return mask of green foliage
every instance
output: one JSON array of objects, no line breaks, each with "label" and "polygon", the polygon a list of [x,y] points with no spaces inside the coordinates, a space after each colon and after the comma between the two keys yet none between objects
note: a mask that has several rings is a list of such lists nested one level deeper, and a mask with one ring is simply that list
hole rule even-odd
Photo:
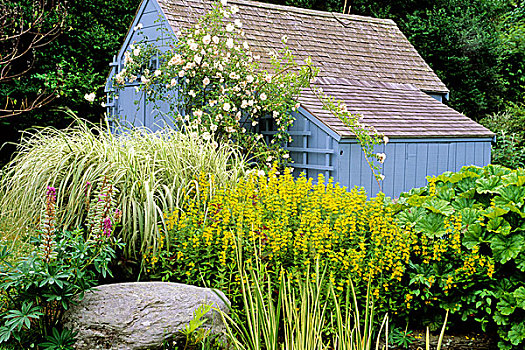
[{"label": "green foliage", "polygon": [[172,130],[156,133],[143,129],[138,129],[111,133],[108,129],[78,121],[77,125],[61,130],[45,128],[28,133],[20,143],[18,152],[10,164],[5,168],[0,184],[2,214],[4,219],[14,220],[12,224],[15,229],[34,226],[34,218],[39,216],[42,205],[41,194],[49,184],[58,189],[57,205],[57,223],[67,228],[75,228],[84,223],[88,212],[86,194],[98,191],[94,184],[101,184],[106,178],[111,180],[115,204],[122,212],[122,228],[116,233],[126,241],[129,255],[136,255],[147,246],[157,247],[159,238],[159,226],[163,226],[162,216],[164,211],[172,210],[182,204],[180,200],[195,178],[202,174],[213,174],[216,181],[222,185],[233,183],[243,175],[245,166],[236,149],[227,145],[219,145],[212,140],[204,140],[193,134],[178,133]]},{"label": "green foliage", "polygon": [[[455,222],[461,234],[456,255],[442,255],[440,259],[412,259],[408,273],[411,277],[411,284],[422,284],[430,278],[433,282],[422,291],[412,290],[411,295],[416,299],[426,294],[437,302],[429,307],[450,309],[464,321],[470,319],[480,324],[484,330],[495,326],[501,339],[501,349],[523,344],[524,340],[522,329],[525,319],[522,282],[525,277],[525,268],[523,261],[525,254],[525,172],[522,168],[514,171],[494,164],[483,168],[467,167],[456,173],[447,172],[439,176],[429,179],[429,185],[403,194],[393,207],[398,211],[397,217],[400,224],[414,228],[419,235],[435,236],[436,227],[443,227],[446,221],[455,217],[460,219]],[[440,230],[443,239],[454,241],[454,237]],[[488,273],[480,274],[482,265],[488,267]],[[467,258],[466,254],[471,254],[472,258]],[[421,225],[420,222],[433,224]],[[422,310],[427,306],[419,305]]]},{"label": "green foliage", "polygon": [[[0,341],[19,344],[25,348],[46,336],[49,343],[48,348],[59,349],[65,349],[72,340],[72,333],[65,331],[58,333],[57,327],[61,327],[60,321],[63,313],[71,304],[75,302],[78,294],[82,298],[83,293],[96,285],[99,277],[109,273],[108,264],[115,256],[114,248],[118,247],[112,237],[100,237],[96,240],[85,240],[81,231],[65,232],[56,233],[54,251],[57,256],[49,261],[38,251],[12,265],[3,260],[2,264],[0,288],[9,296],[9,304],[6,311],[1,312],[3,323],[0,329]],[[36,248],[42,244],[42,237],[34,237],[32,242]]]},{"label": "green foliage", "polygon": [[67,329],[63,329],[62,331],[57,330],[57,328],[52,328],[52,335],[46,336],[46,342],[39,344],[43,350],[68,350],[73,349],[73,345],[76,343],[75,336],[77,334]]},{"label": "green foliage", "polygon": [[523,103],[515,104],[510,103],[503,112],[493,114],[482,119],[480,122],[489,129],[496,133],[496,143],[492,150],[492,163],[499,164],[511,168],[516,169],[520,167],[525,167],[525,106]]},{"label": "green foliage", "polygon": [[[31,347],[44,339],[48,341],[39,345],[46,349],[70,349],[74,342],[74,334],[66,329],[62,329],[61,319],[63,314],[70,306],[83,298],[85,292],[96,285],[99,277],[110,275],[109,265],[116,257],[115,250],[124,247],[112,235],[114,226],[110,225],[114,218],[105,211],[106,216],[98,216],[101,225],[104,225],[104,230],[95,232],[90,224],[90,234],[86,240],[83,230],[67,231],[58,231],[56,225],[56,212],[55,208],[57,196],[56,189],[48,186],[45,198],[45,206],[41,220],[38,235],[29,239],[34,248],[30,255],[17,259],[11,263],[7,246],[3,244],[0,253],[0,289],[6,297],[0,316],[3,322],[0,326],[0,343],[15,344],[23,348]],[[105,203],[110,212],[114,210],[110,192],[106,192],[106,197],[96,196],[92,203]]]},{"label": "green foliage", "polygon": [[[74,111],[82,112],[82,118],[97,122],[101,119],[105,110],[100,104],[105,101],[103,88],[109,71],[109,64],[121,45],[140,2],[139,0],[118,0],[112,1],[94,0],[92,1],[67,1],[67,16],[63,31],[51,44],[37,49],[33,68],[24,77],[5,84],[0,84],[0,96],[10,96],[19,100],[28,97],[32,97],[43,91],[50,93],[56,88],[56,99],[47,106],[19,116],[1,119],[0,124],[3,131],[0,137],[0,146],[6,142],[18,142],[21,131],[34,126],[53,126],[62,129],[72,122],[71,114],[61,112],[60,108],[67,107]],[[7,163],[15,149],[5,144],[0,155],[0,164]],[[28,0],[16,0],[12,2],[20,4],[28,11],[36,1]],[[97,97],[94,103],[85,101],[84,94],[95,92]]]}]

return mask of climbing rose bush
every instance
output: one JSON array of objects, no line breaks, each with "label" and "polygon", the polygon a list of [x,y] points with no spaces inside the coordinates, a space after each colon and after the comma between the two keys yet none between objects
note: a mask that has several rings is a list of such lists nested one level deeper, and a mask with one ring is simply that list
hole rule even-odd
[{"label": "climbing rose bush", "polygon": [[[145,41],[131,45],[131,50],[125,53],[124,68],[113,78],[116,88],[122,88],[128,83],[140,81],[136,89],[144,91],[150,102],[170,105],[169,113],[179,130],[199,131],[204,138],[214,138],[218,143],[233,142],[243,147],[246,155],[253,157],[261,166],[269,169],[276,160],[280,165],[288,162],[289,154],[282,146],[293,140],[287,130],[293,123],[293,113],[301,107],[297,100],[302,89],[309,88],[319,71],[309,59],[298,63],[286,45],[288,38],[283,35],[281,50],[268,50],[266,64],[261,64],[261,56],[254,52],[246,37],[241,20],[235,17],[239,10],[237,6],[226,6],[226,1],[218,3],[192,27],[178,32],[173,39],[174,47],[163,54],[155,45]],[[382,136],[373,129],[358,122],[358,116],[349,113],[345,105],[323,94],[321,89],[314,89],[326,109],[342,119],[354,133],[364,148],[367,159],[376,160],[377,156],[373,152],[373,145],[382,143]],[[265,126],[270,119],[270,130]],[[155,67],[151,62],[160,62]]]}]

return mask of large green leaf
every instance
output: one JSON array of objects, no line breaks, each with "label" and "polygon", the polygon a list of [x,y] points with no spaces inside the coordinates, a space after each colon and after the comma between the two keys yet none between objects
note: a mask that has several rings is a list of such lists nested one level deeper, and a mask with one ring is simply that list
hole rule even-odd
[{"label": "large green leaf", "polygon": [[481,219],[481,214],[479,210],[473,209],[468,207],[460,210],[462,226],[463,228],[467,227],[467,228],[474,224],[479,222]]},{"label": "large green leaf", "polygon": [[473,224],[475,225],[470,225],[467,229],[462,240],[462,243],[466,248],[471,249],[483,241],[482,239],[483,237],[483,228],[478,224]]},{"label": "large green leaf", "polygon": [[492,232],[499,233],[505,236],[509,235],[512,229],[510,224],[504,219],[500,216],[489,220],[487,224],[486,225],[487,230]]},{"label": "large green leaf", "polygon": [[516,305],[515,300],[511,294],[507,293],[506,293],[497,304],[497,309],[502,315],[506,316],[510,315],[515,312]]},{"label": "large green leaf", "polygon": [[516,206],[520,208],[524,204],[525,196],[525,187],[517,187],[513,185],[509,186],[500,188],[497,193],[503,198],[500,198],[498,196],[494,198],[496,206],[499,203],[503,204],[508,203],[512,203]]},{"label": "large green leaf", "polygon": [[436,192],[437,197],[448,202],[451,202],[454,198],[456,194],[454,189],[444,186],[442,186],[437,188],[437,194]]},{"label": "large green leaf", "polygon": [[483,215],[490,219],[491,219],[502,216],[509,212],[509,209],[507,208],[495,207],[488,207],[483,213]]},{"label": "large green leaf", "polygon": [[436,177],[438,181],[443,181],[444,183],[448,182],[452,183],[456,183],[469,176],[469,175],[466,174],[461,172],[452,173],[448,172],[446,172]]},{"label": "large green leaf", "polygon": [[412,207],[401,212],[396,216],[397,218],[398,223],[404,226],[413,227],[414,227],[416,223],[420,220],[426,215],[426,211],[424,208],[418,207]]},{"label": "large green leaf", "polygon": [[429,199],[422,203],[423,207],[428,209],[433,212],[438,214],[442,214],[448,216],[454,213],[454,208],[450,205],[449,201],[448,201],[434,197],[433,197]]},{"label": "large green leaf", "polygon": [[[472,177],[465,177],[465,178],[460,181],[459,181],[457,185],[459,190],[462,192],[466,192],[477,187],[476,184],[476,179]],[[479,177],[477,174],[473,174],[477,177]]]},{"label": "large green leaf", "polygon": [[520,308],[525,309],[525,287],[523,286],[521,286],[513,292],[513,295],[516,300],[516,306]]},{"label": "large green leaf", "polygon": [[508,333],[508,336],[511,343],[512,344],[516,346],[523,343],[523,340],[525,340],[525,321],[522,322],[517,324],[513,325]]},{"label": "large green leaf", "polygon": [[458,197],[456,197],[451,203],[451,204],[454,209],[459,210],[466,208],[471,208],[476,203],[474,199],[470,199]]},{"label": "large green leaf", "polygon": [[492,176],[488,178],[480,178],[476,180],[476,184],[477,186],[476,191],[481,194],[490,193],[496,193],[499,188],[500,188],[502,183],[500,178],[495,176]]},{"label": "large green leaf", "polygon": [[525,172],[523,171],[518,170],[502,177],[502,183],[504,186],[511,185],[515,185],[520,187],[525,185]]},{"label": "large green leaf", "polygon": [[496,235],[493,239],[490,245],[493,253],[494,259],[498,261],[503,264],[512,259],[517,257],[521,251],[524,243],[524,238],[520,235],[509,235],[511,236]]},{"label": "large green leaf", "polygon": [[425,234],[429,237],[441,237],[445,233],[444,216],[434,213],[429,213],[418,221],[415,226],[416,231],[421,232]]},{"label": "large green leaf", "polygon": [[508,168],[501,166],[502,165],[489,164],[483,168],[485,173],[492,176],[500,177],[507,175],[512,172],[512,170]]}]

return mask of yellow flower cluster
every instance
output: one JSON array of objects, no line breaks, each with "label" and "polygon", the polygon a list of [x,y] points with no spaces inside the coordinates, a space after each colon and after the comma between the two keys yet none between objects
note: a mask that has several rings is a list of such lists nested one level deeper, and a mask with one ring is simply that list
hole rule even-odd
[{"label": "yellow flower cluster", "polygon": [[[293,274],[301,274],[317,260],[329,270],[330,276],[337,290],[341,291],[349,285],[351,279],[357,284],[371,280],[379,283],[386,290],[394,283],[401,280],[407,266],[412,248],[417,236],[411,231],[402,229],[395,223],[391,212],[385,204],[382,195],[368,201],[365,190],[355,188],[350,192],[320,175],[315,184],[303,176],[295,180],[288,169],[282,175],[273,170],[267,176],[254,174],[231,188],[213,189],[213,179],[201,177],[193,194],[197,199],[186,201],[188,206],[165,215],[170,241],[171,258],[187,269],[194,268],[190,265],[206,256],[209,260],[213,254],[222,269],[235,262],[236,242],[242,240],[244,259],[256,254],[276,272],[281,268]],[[197,264],[194,269],[203,268]]]}]

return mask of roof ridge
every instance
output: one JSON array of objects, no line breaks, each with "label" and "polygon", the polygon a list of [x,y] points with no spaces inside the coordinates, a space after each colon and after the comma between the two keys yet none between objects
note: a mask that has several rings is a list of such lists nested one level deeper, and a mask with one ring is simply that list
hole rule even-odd
[{"label": "roof ridge", "polygon": [[258,1],[240,0],[231,0],[227,2],[240,5],[271,9],[282,11],[292,12],[315,16],[320,17],[324,17],[340,19],[355,20],[366,22],[387,24],[397,26],[393,20],[389,19],[377,18],[365,16],[324,11],[307,9],[291,6],[280,5],[262,2]]}]

